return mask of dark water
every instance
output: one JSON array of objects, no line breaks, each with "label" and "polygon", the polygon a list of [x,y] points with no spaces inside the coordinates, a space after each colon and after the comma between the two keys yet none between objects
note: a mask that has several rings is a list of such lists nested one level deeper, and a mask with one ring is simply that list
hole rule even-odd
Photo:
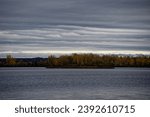
[{"label": "dark water", "polygon": [[0,99],[27,99],[25,100],[32,99],[150,99],[150,68],[126,68],[104,69],[56,69],[36,68],[0,68]]}]

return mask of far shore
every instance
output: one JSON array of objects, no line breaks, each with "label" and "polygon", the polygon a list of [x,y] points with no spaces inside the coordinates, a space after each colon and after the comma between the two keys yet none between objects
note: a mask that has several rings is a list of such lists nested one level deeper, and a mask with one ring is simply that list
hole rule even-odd
[{"label": "far shore", "polygon": [[150,66],[150,56],[143,55],[139,56],[128,56],[110,55],[106,55],[88,54],[73,54],[71,55],[63,55],[58,57],[51,55],[47,57],[49,58],[42,58],[38,57],[34,58],[15,58],[10,55],[7,55],[6,58],[0,58],[0,67],[38,67],[55,68],[67,68],[85,69],[112,69],[116,67],[142,67],[149,68]]}]

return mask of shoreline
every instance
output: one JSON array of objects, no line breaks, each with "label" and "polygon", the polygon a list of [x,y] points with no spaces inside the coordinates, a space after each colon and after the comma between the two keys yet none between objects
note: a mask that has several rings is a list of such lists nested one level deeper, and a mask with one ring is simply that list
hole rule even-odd
[{"label": "shoreline", "polygon": [[0,67],[1,68],[40,68],[53,69],[110,69],[123,68],[150,68],[150,67],[133,67],[129,66],[125,67],[124,66],[122,67],[118,66],[120,67],[115,66],[117,67],[51,67],[37,66],[3,66],[5,67]]},{"label": "shoreline", "polygon": [[52,55],[47,58],[38,58],[40,57],[34,58],[19,58],[14,58],[10,55],[6,55],[8,56],[4,59],[0,59],[0,67],[38,67],[55,68],[77,68],[84,69],[82,68],[100,69],[104,68],[108,69],[116,67],[150,67],[150,56],[140,56],[136,57],[126,56],[120,56],[104,55],[102,56],[94,54],[73,54],[71,55],[63,55],[59,57],[56,57]]}]

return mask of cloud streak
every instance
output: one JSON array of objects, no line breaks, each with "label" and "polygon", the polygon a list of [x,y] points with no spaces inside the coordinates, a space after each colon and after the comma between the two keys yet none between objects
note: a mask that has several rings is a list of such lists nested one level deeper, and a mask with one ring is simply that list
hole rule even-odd
[{"label": "cloud streak", "polygon": [[144,54],[150,54],[150,6],[149,8],[150,2],[149,0],[0,0],[0,56],[5,56],[5,54],[12,53],[17,54],[15,55],[20,56],[33,55],[30,53],[39,53],[39,56],[42,56],[50,53],[62,53],[81,52],[104,53],[121,53]]},{"label": "cloud streak", "polygon": [[[149,45],[150,41],[148,37],[150,37],[150,34],[148,30],[142,29],[128,29],[100,28],[91,27],[73,26],[69,26],[59,25],[54,27],[52,26],[48,28],[44,28],[25,30],[10,30],[0,31],[0,52],[4,54],[5,53],[19,53],[23,54],[30,53],[47,53],[47,54],[56,52],[57,53],[66,53],[72,53],[76,52],[80,53],[81,52],[106,53],[115,53],[113,52],[119,53],[122,51],[124,54],[124,51],[129,53],[133,52],[133,54],[137,53],[142,54],[141,52],[148,54],[150,49]],[[140,35],[140,39],[136,38]]]}]

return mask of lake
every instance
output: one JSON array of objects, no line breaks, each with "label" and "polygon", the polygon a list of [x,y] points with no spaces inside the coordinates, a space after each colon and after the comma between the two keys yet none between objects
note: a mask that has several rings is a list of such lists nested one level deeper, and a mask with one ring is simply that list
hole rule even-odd
[{"label": "lake", "polygon": [[0,68],[0,100],[6,99],[5,100],[11,99],[16,100],[20,99],[21,100],[26,99],[24,100],[44,99],[48,100],[49,99],[60,99],[64,100],[69,99],[73,99],[72,100],[76,99],[83,100],[81,99],[97,100],[101,100],[114,99],[116,100],[121,99],[132,100],[130,99],[137,100],[135,99],[141,100],[150,99],[150,68],[126,68],[104,69],[49,69],[40,67],[36,67],[32,68],[32,67],[26,68],[28,67],[9,68]]}]

